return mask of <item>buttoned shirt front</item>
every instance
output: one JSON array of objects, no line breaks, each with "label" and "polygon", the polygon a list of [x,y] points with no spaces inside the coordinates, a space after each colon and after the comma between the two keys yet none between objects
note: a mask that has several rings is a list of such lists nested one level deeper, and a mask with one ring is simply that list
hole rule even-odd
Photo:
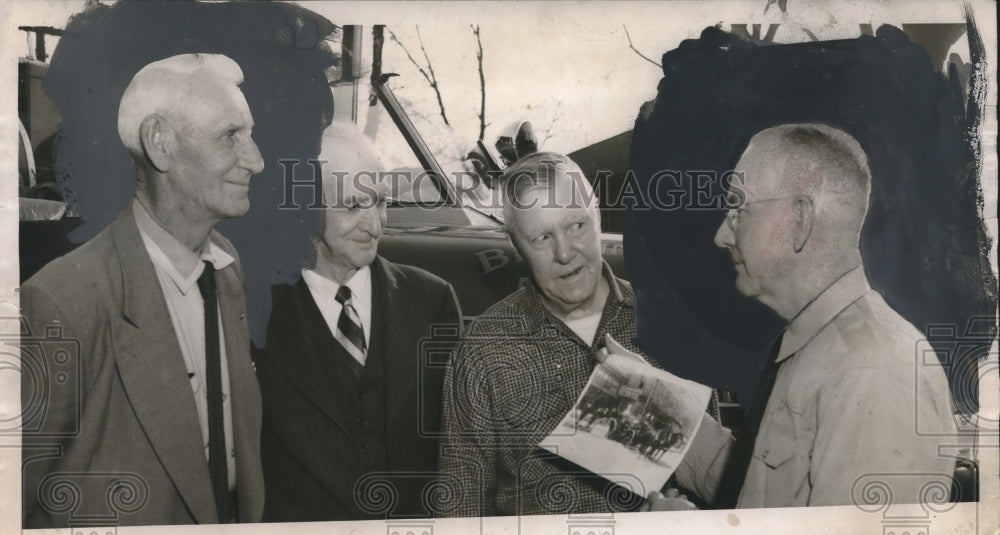
[{"label": "buttoned shirt front", "polygon": [[[204,304],[197,282],[205,267],[203,261],[209,261],[216,271],[224,269],[236,260],[221,248],[209,240],[201,247],[200,254],[188,248],[155,221],[138,200],[133,200],[135,219],[144,246],[153,264],[170,316],[190,381],[199,420],[206,459],[209,455],[209,439],[206,370]],[[221,311],[219,313],[221,372],[226,450],[230,457],[227,463],[229,487],[233,489],[236,484],[236,459],[233,441],[232,414],[230,399],[230,388],[225,339],[222,330]]]},{"label": "buttoned shirt front", "polygon": [[922,494],[928,485],[951,477],[955,460],[937,452],[941,434],[955,434],[949,386],[941,364],[921,350],[921,333],[887,305],[881,296],[870,288],[862,266],[843,276],[812,301],[788,326],[776,359],[781,363],[761,425],[738,504],[739,508],[865,504],[872,485],[887,484],[894,503],[914,503],[930,499]]},{"label": "buttoned shirt front", "polygon": [[617,488],[601,477],[560,458],[542,442],[574,405],[593,370],[600,342],[608,332],[630,350],[639,353],[633,342],[636,337],[634,294],[628,282],[614,277],[606,263],[603,272],[611,287],[593,340],[584,341],[543,307],[534,284],[527,285],[490,308],[472,323],[446,373],[444,396],[444,431],[440,479],[442,484],[454,490],[446,516],[472,516],[602,512],[633,510],[643,498]]},{"label": "buttoned shirt front", "polygon": [[[334,281],[320,275],[313,270],[303,269],[302,276],[331,333],[335,333],[342,309],[342,305],[336,300],[336,295],[341,285]],[[370,266],[364,266],[356,271],[345,284],[351,291],[351,302],[360,320],[366,343],[370,347],[372,304],[372,291]],[[363,361],[359,360],[360,364],[364,365]]]}]

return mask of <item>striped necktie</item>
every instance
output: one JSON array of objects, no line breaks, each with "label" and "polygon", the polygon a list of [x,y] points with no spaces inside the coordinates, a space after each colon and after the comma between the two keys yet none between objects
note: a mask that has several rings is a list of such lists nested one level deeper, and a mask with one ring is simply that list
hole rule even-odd
[{"label": "striped necktie", "polygon": [[333,336],[355,360],[364,366],[367,350],[364,333],[359,316],[352,303],[352,294],[350,288],[343,284],[338,290],[335,298],[342,306],[341,314],[338,319],[336,331]]}]

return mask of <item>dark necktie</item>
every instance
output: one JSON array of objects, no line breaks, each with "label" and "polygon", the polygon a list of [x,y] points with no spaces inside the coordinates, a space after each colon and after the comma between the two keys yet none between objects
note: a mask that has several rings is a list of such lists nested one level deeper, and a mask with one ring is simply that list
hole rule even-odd
[{"label": "dark necktie", "polygon": [[363,330],[360,319],[353,305],[351,290],[344,284],[338,290],[335,298],[337,302],[341,304],[342,308],[337,324],[337,328],[334,337],[355,360],[362,364],[365,362],[366,344]]},{"label": "dark necktie", "polygon": [[205,261],[203,273],[198,280],[198,286],[204,301],[205,339],[208,426],[209,430],[209,468],[219,521],[227,524],[231,518],[230,514],[228,472],[225,438],[224,418],[218,312],[214,267],[210,262]]},{"label": "dark necktie", "polygon": [[734,449],[721,481],[720,489],[715,502],[717,508],[735,508],[745,480],[764,413],[775,383],[776,376],[781,364],[775,361],[780,349],[783,337],[783,333],[776,341],[773,346],[761,376],[757,392],[740,432],[737,437]]}]

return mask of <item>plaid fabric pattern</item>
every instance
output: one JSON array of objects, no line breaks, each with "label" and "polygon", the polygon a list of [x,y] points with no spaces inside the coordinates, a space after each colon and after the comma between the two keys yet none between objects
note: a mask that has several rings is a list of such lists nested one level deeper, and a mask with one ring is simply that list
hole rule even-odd
[{"label": "plaid fabric pattern", "polygon": [[543,441],[575,403],[597,362],[595,356],[607,332],[632,351],[639,352],[634,343],[637,334],[633,290],[628,282],[615,277],[606,263],[603,270],[611,289],[592,345],[585,342],[544,308],[532,283],[494,305],[472,323],[447,370],[444,393],[444,415],[440,483],[448,495],[446,516],[475,516],[614,512],[636,510],[648,491],[638,483],[631,489],[612,484],[604,478],[560,458]]}]

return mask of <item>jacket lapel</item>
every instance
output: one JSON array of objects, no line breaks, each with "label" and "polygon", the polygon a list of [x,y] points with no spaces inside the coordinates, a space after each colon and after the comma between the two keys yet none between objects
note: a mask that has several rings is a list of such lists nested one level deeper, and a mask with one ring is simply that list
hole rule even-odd
[{"label": "jacket lapel", "polygon": [[130,204],[113,223],[113,238],[122,275],[123,317],[112,321],[111,329],[116,361],[121,379],[133,409],[161,463],[197,522],[214,523],[217,519],[197,411],[181,352],[155,271],[141,240]]},{"label": "jacket lapel", "polygon": [[375,294],[380,298],[381,317],[382,323],[380,328],[383,338],[385,351],[384,355],[386,399],[386,420],[391,421],[397,412],[405,409],[412,412],[415,408],[408,406],[414,398],[411,394],[421,376],[421,350],[415,344],[431,333],[411,333],[410,329],[415,325],[425,325],[425,321],[417,316],[419,312],[413,304],[420,302],[421,296],[413,295],[414,288],[403,280],[401,272],[380,256],[372,263],[373,275],[373,285],[378,285]]},{"label": "jacket lapel", "polygon": [[284,328],[292,331],[280,337],[285,340],[297,340],[302,345],[296,348],[282,347],[270,353],[274,365],[283,371],[290,381],[302,394],[308,398],[331,420],[346,434],[350,435],[348,423],[350,416],[331,394],[331,383],[326,380],[326,374],[320,371],[329,369],[322,360],[329,357],[328,352],[333,344],[337,344],[304,280],[300,278],[293,288],[295,306],[290,308],[296,312],[283,320]]}]

